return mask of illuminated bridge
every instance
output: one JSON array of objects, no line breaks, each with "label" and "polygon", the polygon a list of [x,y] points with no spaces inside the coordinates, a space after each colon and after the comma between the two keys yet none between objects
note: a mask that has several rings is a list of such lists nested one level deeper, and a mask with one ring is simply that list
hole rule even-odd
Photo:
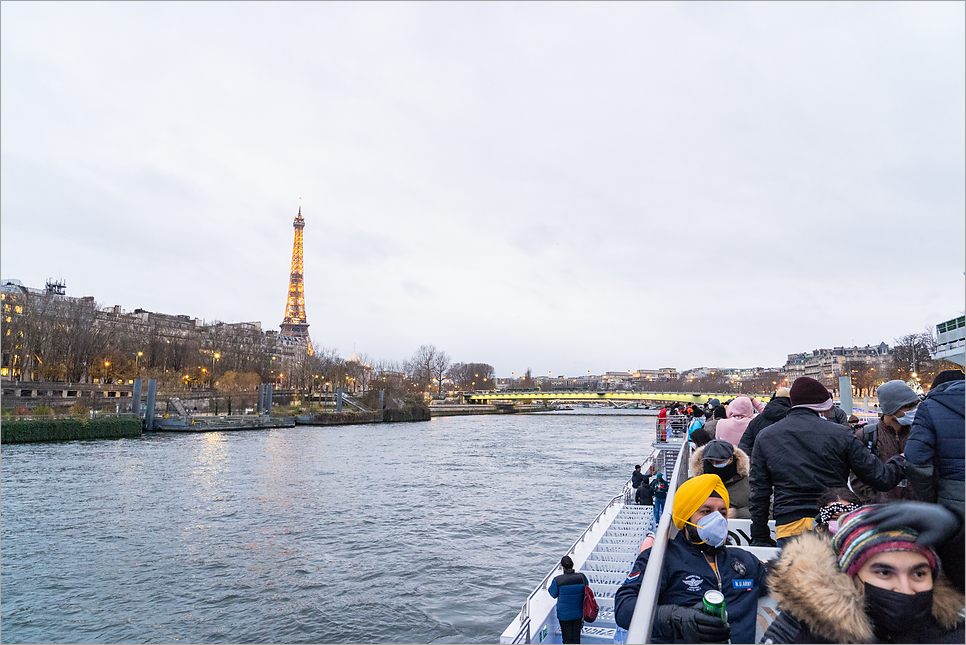
[{"label": "illuminated bridge", "polygon": [[[533,401],[590,402],[672,401],[703,404],[713,397],[723,402],[739,395],[734,394],[712,393],[650,392],[602,391],[518,391],[508,390],[463,394],[464,400],[468,403],[494,403],[504,401]],[[766,402],[771,399],[770,395],[755,395],[759,400]]]}]

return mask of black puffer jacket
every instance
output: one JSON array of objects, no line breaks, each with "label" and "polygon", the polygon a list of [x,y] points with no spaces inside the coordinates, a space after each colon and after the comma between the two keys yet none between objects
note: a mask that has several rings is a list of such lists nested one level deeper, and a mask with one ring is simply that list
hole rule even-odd
[{"label": "black puffer jacket", "polygon": [[752,455],[754,444],[760,431],[769,426],[784,418],[791,406],[789,397],[773,397],[766,405],[763,411],[750,422],[740,440],[738,447],[748,455]]},{"label": "black puffer jacket", "polygon": [[904,457],[896,456],[883,465],[846,427],[829,422],[810,409],[798,408],[789,411],[785,418],[762,430],[755,442],[751,464],[751,492],[752,538],[769,538],[768,519],[770,497],[774,487],[774,516],[778,526],[818,515],[817,500],[825,489],[846,487],[851,469],[864,483],[879,491],[891,490],[904,476]]}]

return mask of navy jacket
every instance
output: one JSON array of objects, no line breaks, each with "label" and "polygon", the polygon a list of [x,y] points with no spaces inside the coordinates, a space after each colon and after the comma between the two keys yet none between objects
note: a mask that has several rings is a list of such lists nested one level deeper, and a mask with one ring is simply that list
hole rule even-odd
[{"label": "navy jacket", "polygon": [[[918,407],[913,425],[905,449],[909,479],[919,499],[931,502],[938,501],[956,510],[962,515],[964,502],[964,485],[966,445],[966,422],[964,418],[964,403],[966,395],[966,382],[960,380],[944,383],[934,389]],[[933,477],[938,477],[938,492],[935,486]]]},{"label": "navy jacket", "polygon": [[[766,595],[765,569],[756,556],[737,547],[722,547],[715,550],[715,557],[721,578],[720,589],[724,594],[732,632],[731,643],[755,643],[758,597]],[[706,591],[719,589],[718,577],[706,559],[703,551],[688,541],[684,532],[680,531],[668,545],[660,581],[658,605],[671,604],[689,607],[701,602]],[[617,624],[625,629],[629,628],[636,604],[643,576],[651,551],[647,549],[638,556],[630,573],[615,595],[615,615]],[[664,632],[661,626],[655,625],[652,634],[652,643],[675,643],[674,634]]]},{"label": "navy jacket", "polygon": [[818,515],[818,499],[825,489],[846,487],[851,470],[862,481],[877,491],[891,490],[904,478],[904,459],[900,456],[893,457],[883,465],[847,427],[828,421],[809,409],[793,407],[783,419],[762,430],[755,441],[751,463],[751,494],[752,538],[766,538],[771,535],[767,525],[771,495],[774,489],[774,517],[778,526]]},{"label": "navy jacket", "polygon": [[789,397],[773,397],[766,405],[762,413],[753,418],[747,427],[737,447],[744,451],[750,457],[753,452],[753,447],[758,434],[765,428],[784,418],[791,406]]},{"label": "navy jacket", "polygon": [[585,578],[583,574],[572,572],[556,576],[547,590],[552,598],[557,598],[557,620],[574,620],[583,618],[583,609]]}]

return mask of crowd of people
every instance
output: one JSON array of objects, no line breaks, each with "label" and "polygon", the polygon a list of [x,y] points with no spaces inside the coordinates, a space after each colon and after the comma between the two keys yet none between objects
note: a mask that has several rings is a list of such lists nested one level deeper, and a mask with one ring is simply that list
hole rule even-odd
[{"label": "crowd of people", "polygon": [[[676,422],[693,446],[689,478],[675,491],[670,515],[678,534],[667,544],[651,641],[754,643],[758,597],[771,594],[781,613],[770,625],[762,642],[839,643],[864,642],[964,642],[964,469],[966,438],[964,377],[960,370],[939,373],[924,398],[903,381],[893,380],[878,387],[879,417],[868,424],[836,407],[831,394],[820,382],[804,376],[776,392],[767,404],[743,395],[723,404],[714,398],[703,405],[673,405],[660,410],[658,431],[668,432],[675,417],[687,417],[687,423]],[[615,622],[628,629],[651,550],[644,547],[615,598]],[[729,518],[751,519],[751,546],[778,547],[778,555],[766,565],[748,551],[726,545]],[[655,505],[655,518],[661,518],[668,485],[659,472],[642,473],[638,466],[633,477],[638,503]],[[704,592],[722,591],[727,609],[726,620],[703,611]],[[665,492],[659,509],[655,484]]]}]

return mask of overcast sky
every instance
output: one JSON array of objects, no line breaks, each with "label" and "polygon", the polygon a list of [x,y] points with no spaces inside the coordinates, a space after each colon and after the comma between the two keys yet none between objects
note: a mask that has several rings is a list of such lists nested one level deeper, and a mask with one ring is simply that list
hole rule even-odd
[{"label": "overcast sky", "polygon": [[966,12],[963,3],[349,3],[3,3],[0,7],[0,259],[2,275],[41,288],[48,277],[65,278],[69,296],[93,295],[99,303],[230,322],[258,320],[276,330],[284,314],[296,211],[303,200],[306,308],[315,345],[397,361],[430,342],[458,361],[491,363],[500,376],[526,371],[571,375],[653,367],[782,365],[787,354],[821,347],[892,342],[964,312],[966,294]]}]

